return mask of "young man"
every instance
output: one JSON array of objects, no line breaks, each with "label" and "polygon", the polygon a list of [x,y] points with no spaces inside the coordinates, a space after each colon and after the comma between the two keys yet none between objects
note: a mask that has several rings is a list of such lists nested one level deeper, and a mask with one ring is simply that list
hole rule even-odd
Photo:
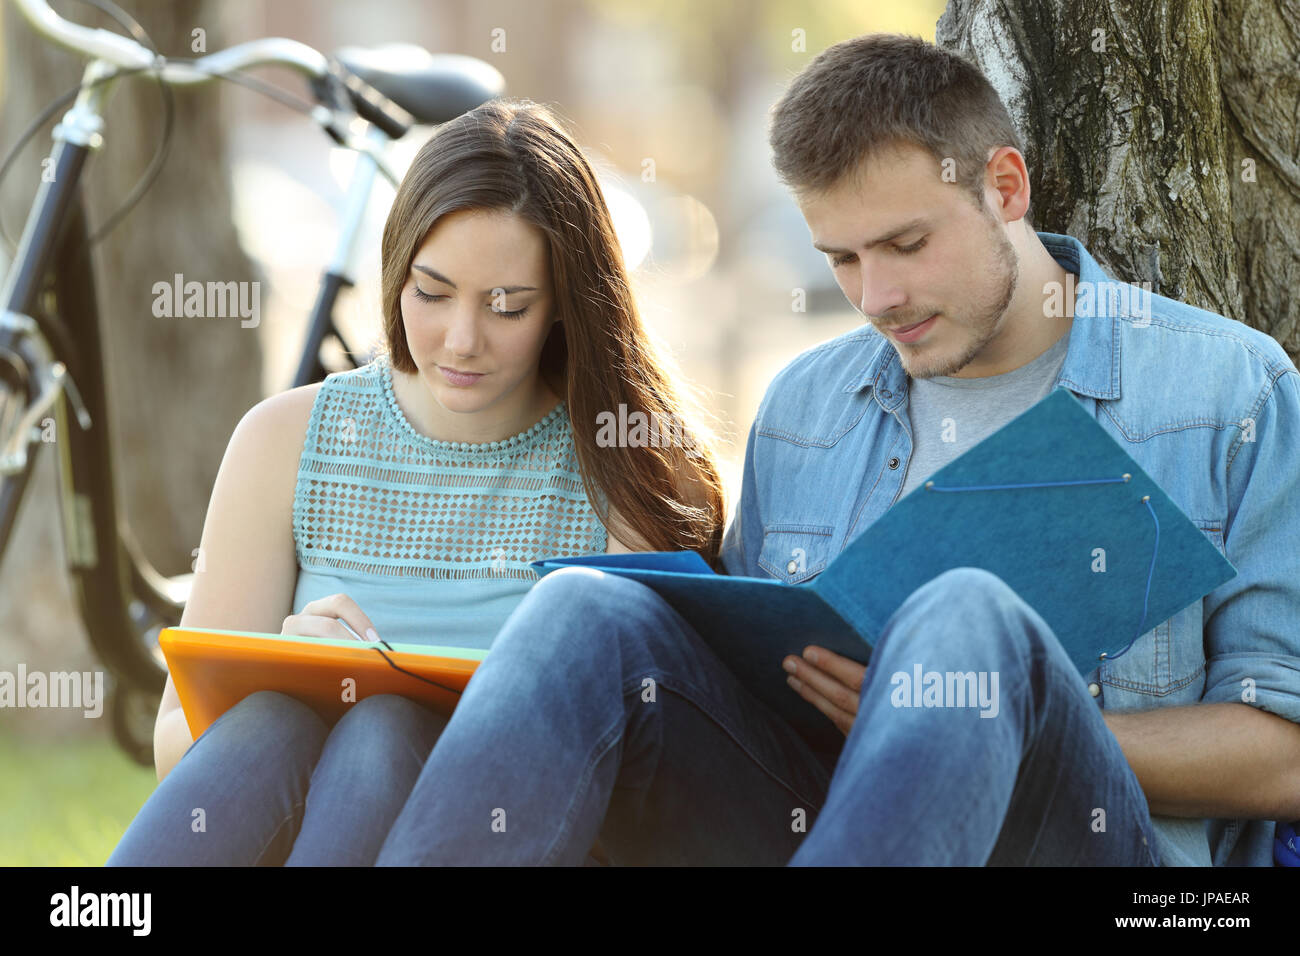
[{"label": "young man", "polygon": [[[817,648],[784,662],[792,687],[847,735],[841,753],[820,755],[741,688],[686,623],[647,587],[609,575],[570,568],[541,580],[506,626],[465,694],[382,851],[379,862],[580,862],[597,836],[612,862],[1148,865],[1270,863],[1275,822],[1300,818],[1300,490],[1300,373],[1274,340],[1241,324],[1153,294],[1134,305],[1074,238],[1034,232],[1027,219],[1030,184],[1015,132],[993,89],[971,64],[920,40],[874,34],[828,48],[796,79],[774,113],[774,158],[846,295],[869,324],[799,356],[771,385],[748,437],[742,495],[723,549],[729,573],[809,580],[904,493],[1060,385],[1068,388],[1235,564],[1238,575],[1081,679],[1040,616],[994,575],[966,567],[921,585],[890,619],[866,668]],[[967,708],[896,707],[891,675],[924,669],[998,674],[1001,700],[993,720]]]}]

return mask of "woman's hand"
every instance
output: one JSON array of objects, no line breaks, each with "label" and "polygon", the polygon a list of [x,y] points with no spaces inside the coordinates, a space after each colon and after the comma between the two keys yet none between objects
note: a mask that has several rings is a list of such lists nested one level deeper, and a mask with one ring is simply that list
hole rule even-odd
[{"label": "woman's hand", "polygon": [[[344,594],[338,593],[307,603],[299,614],[291,615],[285,618],[280,633],[288,635],[357,639],[373,642],[380,640],[370,619],[351,598]],[[349,633],[348,626],[356,633]]]}]

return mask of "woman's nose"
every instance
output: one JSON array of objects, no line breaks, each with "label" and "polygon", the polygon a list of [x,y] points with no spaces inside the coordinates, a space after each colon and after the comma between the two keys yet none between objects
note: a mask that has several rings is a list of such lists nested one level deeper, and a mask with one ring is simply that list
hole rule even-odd
[{"label": "woman's nose", "polygon": [[458,356],[471,357],[477,354],[480,348],[480,333],[478,319],[469,308],[457,308],[453,313],[445,335],[444,346],[448,351]]}]

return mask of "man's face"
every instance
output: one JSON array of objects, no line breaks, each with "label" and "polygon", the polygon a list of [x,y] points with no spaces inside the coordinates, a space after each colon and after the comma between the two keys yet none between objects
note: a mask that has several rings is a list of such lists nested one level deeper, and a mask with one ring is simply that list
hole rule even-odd
[{"label": "man's face", "polygon": [[885,151],[863,166],[859,176],[848,176],[827,191],[799,198],[800,208],[811,230],[814,246],[826,253],[835,277],[846,298],[894,344],[907,374],[917,379],[958,373],[981,374],[979,358],[997,340],[1018,279],[1018,255],[989,207],[978,209],[960,184],[942,181],[940,163],[926,150],[911,144]]}]

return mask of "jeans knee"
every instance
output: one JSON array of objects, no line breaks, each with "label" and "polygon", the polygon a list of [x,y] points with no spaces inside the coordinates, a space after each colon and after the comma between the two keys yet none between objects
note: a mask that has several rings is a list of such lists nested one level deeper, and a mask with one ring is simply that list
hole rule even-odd
[{"label": "jeans knee", "polygon": [[997,575],[979,568],[959,567],[941,573],[914,591],[892,617],[885,631],[903,629],[910,632],[909,643],[924,641],[928,653],[956,659],[989,658],[1027,658],[1035,647],[1050,638],[1050,631],[1034,609]]},{"label": "jeans knee", "polygon": [[370,695],[352,704],[336,724],[332,733],[337,734],[341,732],[362,736],[387,733],[407,733],[431,721],[445,723],[445,719],[417,703],[401,695],[388,693]]},{"label": "jeans knee", "polygon": [[254,724],[261,728],[274,727],[278,733],[294,734],[313,734],[324,729],[324,722],[312,708],[298,699],[277,691],[262,690],[248,695],[222,717],[228,717],[240,724]]},{"label": "jeans knee", "polygon": [[552,610],[571,614],[604,613],[607,609],[636,603],[639,593],[647,590],[645,586],[629,578],[592,568],[568,567],[548,574],[532,586],[526,599],[534,604],[542,603]]},{"label": "jeans knee", "polygon": [[315,758],[329,733],[326,723],[310,706],[291,696],[275,691],[259,691],[245,697],[210,726],[199,739],[215,736],[222,742],[216,746],[234,746],[252,760],[283,759],[289,754],[301,755],[305,761]]},{"label": "jeans knee", "polygon": [[572,567],[550,573],[535,584],[513,615],[493,647],[494,653],[502,643],[521,642],[540,651],[542,645],[555,652],[575,652],[585,656],[642,630],[640,622],[653,619],[663,602],[650,588],[634,580],[588,568]]},{"label": "jeans knee", "polygon": [[1014,591],[997,575],[984,569],[973,567],[957,567],[941,573],[915,590],[914,595],[933,603],[954,609],[954,613],[963,614],[971,610],[987,609],[1018,598]]},{"label": "jeans knee", "polygon": [[310,708],[300,700],[282,692],[269,690],[261,690],[249,694],[240,701],[238,705],[242,710],[255,710],[260,713],[270,713],[284,718],[295,712]]}]

